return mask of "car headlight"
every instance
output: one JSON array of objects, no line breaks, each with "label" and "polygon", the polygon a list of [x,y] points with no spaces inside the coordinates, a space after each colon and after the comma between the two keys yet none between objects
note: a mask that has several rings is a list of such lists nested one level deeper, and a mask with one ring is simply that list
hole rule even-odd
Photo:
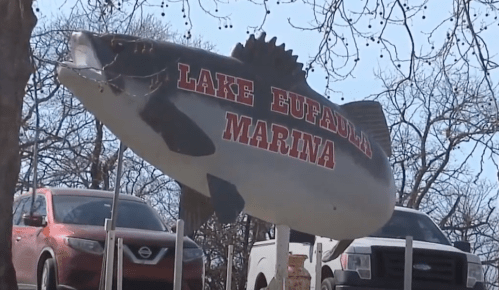
[{"label": "car headlight", "polygon": [[100,243],[98,241],[83,239],[67,237],[65,240],[67,245],[77,250],[92,254],[101,255],[103,254],[104,250]]},{"label": "car headlight", "polygon": [[481,264],[472,263],[468,263],[467,285],[468,288],[473,288],[477,282],[484,282],[484,274],[483,269]]},{"label": "car headlight", "polygon": [[361,279],[371,279],[371,272],[370,255],[357,254],[353,254],[343,253],[340,260],[342,267],[344,271],[356,271]]},{"label": "car headlight", "polygon": [[189,262],[199,258],[203,257],[204,254],[202,249],[198,248],[184,248],[183,251],[183,261],[185,262]]}]

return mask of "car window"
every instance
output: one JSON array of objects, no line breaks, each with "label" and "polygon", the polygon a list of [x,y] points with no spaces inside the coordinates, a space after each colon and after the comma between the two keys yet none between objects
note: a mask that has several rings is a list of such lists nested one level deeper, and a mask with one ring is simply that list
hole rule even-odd
[{"label": "car window", "polygon": [[31,205],[32,197],[31,196],[23,198],[22,204],[20,204],[18,209],[16,210],[19,211],[19,216],[18,216],[15,224],[20,226],[24,226],[25,225],[23,220],[22,219],[22,215],[29,213]]},{"label": "car window", "polygon": [[[99,197],[66,195],[55,195],[52,197],[54,218],[58,222],[68,224],[93,225],[98,226],[104,226],[105,219],[111,217],[111,213],[112,199]],[[162,231],[167,230],[159,217],[150,206],[142,202],[127,200],[120,200],[118,204],[118,210],[117,227]]]},{"label": "car window", "polygon": [[444,244],[445,245],[450,245],[450,243],[440,230],[431,220],[428,216],[411,212],[395,211],[394,212],[390,220],[381,228],[369,236],[374,237],[404,239],[408,236],[413,236],[414,240],[421,241]]},{"label": "car window", "polygon": [[[13,225],[22,226],[26,225],[22,219],[22,215],[30,213],[31,206],[32,196],[27,196],[18,201],[18,205],[13,214]],[[47,215],[46,208],[46,199],[44,195],[37,195],[35,199],[34,208],[33,213],[38,215],[45,216]]]},{"label": "car window", "polygon": [[34,214],[42,216],[46,216],[47,212],[46,211],[46,199],[44,195],[37,195],[35,200],[34,207]]},{"label": "car window", "polygon": [[26,199],[24,197],[23,199],[19,199],[14,202],[13,207],[13,217],[12,221],[13,225],[18,225],[19,223],[20,218],[23,205]]},{"label": "car window", "polygon": [[12,213],[14,214],[16,209],[18,205],[20,200],[15,200],[13,203],[13,208]]}]

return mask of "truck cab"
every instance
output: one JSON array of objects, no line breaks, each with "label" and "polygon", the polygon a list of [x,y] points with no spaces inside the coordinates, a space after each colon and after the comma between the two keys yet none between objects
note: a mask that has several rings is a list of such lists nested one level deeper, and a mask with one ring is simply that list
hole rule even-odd
[{"label": "truck cab", "polygon": [[[355,239],[338,258],[322,264],[321,278],[323,290],[343,289],[356,290],[370,290],[403,289],[406,236],[413,236],[413,254],[412,289],[416,290],[421,289],[456,290],[467,289],[480,290],[484,289],[484,275],[480,259],[470,252],[469,244],[464,242],[456,242],[453,246],[429,216],[419,211],[402,207],[396,207],[391,219],[382,227],[366,237]],[[275,273],[275,244],[273,240],[269,240],[255,243],[250,255],[247,290],[259,290],[267,286]],[[323,250],[323,256],[339,242],[325,237],[300,235],[291,233],[289,248],[290,254],[301,254],[309,256],[304,265],[311,276],[311,289],[315,289],[317,244],[321,242]]]}]

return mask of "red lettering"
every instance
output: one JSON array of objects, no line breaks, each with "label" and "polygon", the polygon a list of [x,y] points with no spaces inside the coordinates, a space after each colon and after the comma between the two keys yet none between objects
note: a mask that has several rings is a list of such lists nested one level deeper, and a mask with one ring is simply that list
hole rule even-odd
[{"label": "red lettering", "polygon": [[318,165],[331,169],[334,169],[335,164],[334,153],[334,144],[331,140],[326,140],[326,141],[323,148],[322,154],[318,161]]},{"label": "red lettering", "polygon": [[273,136],[272,137],[272,142],[269,147],[269,150],[275,152],[279,152],[282,154],[286,155],[289,151],[289,147],[286,143],[286,139],[288,138],[289,133],[287,128],[279,125],[273,124],[272,127]]},{"label": "red lettering", "polygon": [[249,127],[251,123],[252,118],[242,115],[238,119],[238,115],[227,111],[226,116],[226,126],[225,130],[223,134],[223,139],[231,141],[234,141],[245,144],[248,144],[249,140]]},{"label": "red lettering", "polygon": [[267,137],[267,125],[265,121],[258,120],[257,124],[256,125],[255,130],[251,139],[249,145],[261,148],[267,150],[269,145]]},{"label": "red lettering", "polygon": [[243,104],[250,106],[253,106],[254,95],[252,94],[254,89],[253,86],[254,86],[253,82],[248,80],[237,78],[238,92],[237,98],[237,102]]},{"label": "red lettering", "polygon": [[272,111],[288,115],[288,112],[289,108],[287,103],[286,102],[288,98],[287,93],[285,90],[280,89],[272,87],[271,90],[272,90],[273,100],[271,105],[271,109]]},{"label": "red lettering", "polygon": [[201,69],[198,80],[196,90],[197,92],[213,96],[215,95],[215,90],[213,80],[210,71],[205,69]]},{"label": "red lettering", "polygon": [[337,131],[337,127],[336,125],[337,121],[330,107],[324,106],[323,108],[323,112],[322,117],[319,123],[319,126],[324,129],[328,130],[334,133],[338,132]]},{"label": "red lettering", "polygon": [[358,148],[360,148],[360,137],[356,135],[355,129],[354,125],[350,122],[348,122],[349,132],[349,141]]},{"label": "red lettering", "polygon": [[217,82],[218,84],[218,88],[216,92],[216,96],[218,96],[218,97],[235,101],[236,97],[231,87],[231,85],[235,83],[235,78],[221,73],[216,73]]},{"label": "red lettering", "polygon": [[303,133],[300,131],[296,130],[292,130],[292,144],[291,148],[289,152],[289,156],[296,158],[298,158],[299,154],[298,147],[300,139],[301,140]]},{"label": "red lettering", "polygon": [[191,91],[195,91],[196,85],[196,80],[188,77],[190,69],[190,66],[186,64],[180,63],[178,63],[178,67],[180,74],[177,86],[179,88]]},{"label": "red lettering", "polygon": [[304,144],[300,155],[300,159],[307,161],[307,160],[315,164],[318,152],[318,149],[320,144],[322,140],[321,138],[304,132],[303,135]]},{"label": "red lettering", "polygon": [[348,132],[348,128],[347,126],[348,122],[345,117],[335,111],[334,114],[336,115],[338,124],[337,129],[339,135],[344,138],[347,138]]},{"label": "red lettering", "polygon": [[305,101],[307,105],[306,121],[313,124],[316,124],[316,117],[320,110],[320,104],[316,101],[312,99],[308,98],[306,98]]},{"label": "red lettering", "polygon": [[299,119],[303,119],[304,115],[304,103],[305,97],[291,92],[289,92],[290,104],[290,114],[295,118]]},{"label": "red lettering", "polygon": [[365,153],[365,155],[369,157],[370,158],[372,158],[372,151],[370,143],[366,135],[363,132],[361,133],[362,137],[362,142],[359,148]]}]

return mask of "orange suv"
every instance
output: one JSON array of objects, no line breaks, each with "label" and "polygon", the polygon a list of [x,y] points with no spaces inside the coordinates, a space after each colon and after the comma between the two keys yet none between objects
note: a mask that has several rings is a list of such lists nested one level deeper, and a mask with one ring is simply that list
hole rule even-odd
[{"label": "orange suv", "polygon": [[[12,243],[13,261],[20,289],[56,290],[73,290],[98,289],[101,273],[105,236],[104,222],[106,218],[110,218],[113,196],[112,192],[96,190],[51,188],[38,189],[35,199],[33,216],[29,214],[32,201],[32,193],[27,193],[15,198],[13,206],[13,224]],[[175,234],[169,231],[165,226],[156,211],[139,197],[121,194],[119,199],[116,238],[123,238],[124,247],[123,272],[123,289],[173,289],[175,241]],[[202,290],[204,274],[203,251],[187,236],[184,240],[183,282],[182,289]]]}]

